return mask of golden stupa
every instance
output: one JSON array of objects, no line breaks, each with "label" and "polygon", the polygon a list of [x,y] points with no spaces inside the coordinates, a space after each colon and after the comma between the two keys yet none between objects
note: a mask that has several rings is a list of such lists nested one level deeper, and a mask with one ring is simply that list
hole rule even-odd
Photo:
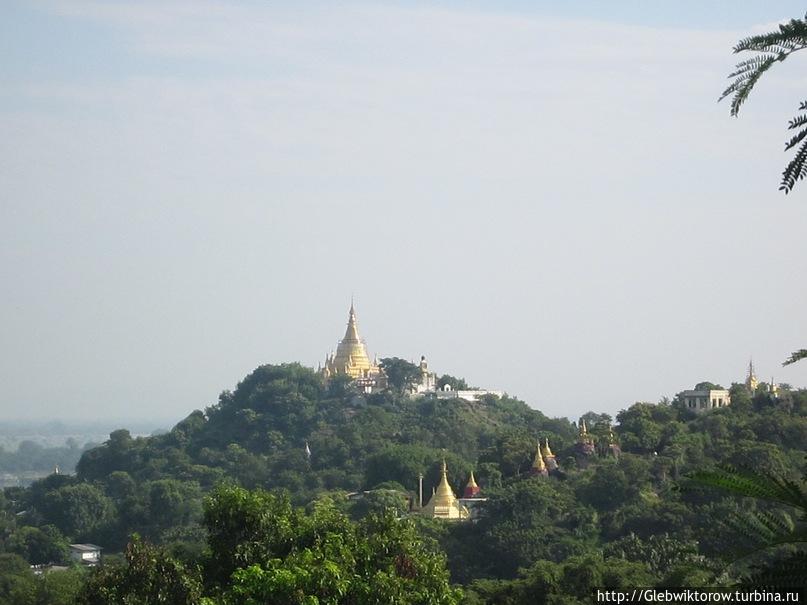
[{"label": "golden stupa", "polygon": [[544,438],[544,439],[540,446],[540,453],[543,458],[546,465],[549,471],[557,470],[559,466],[557,462],[556,457],[551,450],[549,444],[548,438]]},{"label": "golden stupa", "polygon": [[370,360],[365,344],[361,339],[359,335],[354,304],[351,302],[347,327],[344,338],[338,344],[336,352],[329,355],[322,370],[323,375],[326,379],[339,374],[346,375],[354,379],[369,378],[376,377],[381,373],[377,365]]},{"label": "golden stupa", "polygon": [[422,514],[428,517],[451,520],[460,520],[467,519],[471,516],[469,510],[459,502],[449,484],[447,478],[447,469],[445,461],[443,459],[441,471],[441,480],[431,498],[421,511]]},{"label": "golden stupa", "polygon": [[530,470],[530,475],[537,476],[548,476],[548,470],[541,452],[541,448],[540,443],[535,454],[531,469]]},{"label": "golden stupa", "polygon": [[754,371],[753,360],[750,360],[749,364],[749,368],[745,384],[750,393],[754,395],[759,385],[759,381],[756,376]]}]

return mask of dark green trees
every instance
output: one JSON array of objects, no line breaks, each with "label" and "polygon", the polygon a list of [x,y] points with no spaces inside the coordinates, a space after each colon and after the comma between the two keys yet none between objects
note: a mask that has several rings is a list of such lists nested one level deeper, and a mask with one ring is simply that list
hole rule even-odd
[{"label": "dark green trees", "polygon": [[428,545],[416,534],[413,526],[390,515],[371,515],[358,523],[352,522],[327,499],[316,502],[308,514],[291,506],[288,498],[259,490],[251,492],[234,486],[216,489],[207,502],[205,512],[209,548],[204,591],[200,569],[182,564],[160,549],[135,538],[126,549],[126,564],[105,566],[93,574],[77,601],[82,605],[120,605],[136,603],[231,605],[322,603],[361,605],[379,603],[455,605],[460,594],[450,586],[444,556]]},{"label": "dark green trees", "polygon": [[107,565],[97,569],[83,588],[76,601],[80,605],[129,605],[134,603],[176,605],[197,605],[201,600],[202,592],[201,577],[198,569],[188,568],[168,555],[162,550],[142,541],[135,535],[125,552],[126,565]]},{"label": "dark green trees", "polygon": [[358,523],[353,523],[328,500],[316,501],[309,515],[292,507],[287,498],[260,491],[251,492],[232,487],[218,489],[208,501],[205,514],[211,550],[211,579],[219,585],[212,592],[221,594],[221,602],[234,605],[271,602],[280,604],[313,603],[430,603],[450,605],[458,601],[458,593],[450,588],[444,557],[425,545],[409,522],[397,520],[390,515],[371,515]]},{"label": "dark green trees", "polygon": [[115,516],[114,505],[101,489],[93,485],[84,483],[70,485],[53,490],[46,494],[41,504],[43,514],[64,533],[76,539],[86,539],[94,531],[103,528],[114,520]]},{"label": "dark green trees", "polygon": [[19,528],[8,537],[5,547],[9,551],[17,554],[33,565],[38,565],[52,563],[64,563],[67,559],[67,542],[59,530],[53,526],[47,525],[40,528],[25,526]]},{"label": "dark green trees", "polygon": [[380,359],[379,365],[386,375],[389,385],[401,393],[405,392],[409,387],[419,379],[420,375],[420,368],[416,365],[405,360],[395,357]]}]

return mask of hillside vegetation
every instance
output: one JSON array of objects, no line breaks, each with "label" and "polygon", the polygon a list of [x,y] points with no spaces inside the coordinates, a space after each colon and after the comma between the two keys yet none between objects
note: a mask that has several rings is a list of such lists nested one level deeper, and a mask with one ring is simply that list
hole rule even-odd
[{"label": "hillside vegetation", "polygon": [[[619,413],[612,426],[623,451],[618,459],[604,452],[612,418],[592,412],[584,416],[599,445],[593,457],[576,455],[577,426],[566,419],[550,419],[513,397],[487,397],[478,402],[414,398],[392,391],[363,396],[346,380],[334,380],[325,386],[316,372],[297,364],[259,367],[209,409],[193,412],[163,436],[134,438],[124,429],[112,432],[106,444],[83,453],[75,476],[52,475],[26,489],[8,488],[1,502],[5,527],[2,544],[6,565],[63,561],[66,541],[101,543],[107,554],[122,552],[135,532],[142,538],[127,553],[129,567],[108,567],[88,583],[79,569],[72,590],[89,593],[122,583],[138,559],[171,561],[182,595],[177,602],[197,602],[203,595],[229,603],[251,602],[235,594],[258,594],[277,584],[281,567],[290,584],[288,602],[315,589],[296,572],[307,558],[333,554],[334,570],[361,565],[365,576],[381,569],[395,577],[422,576],[444,602],[535,602],[536,595],[570,603],[588,600],[590,586],[708,585],[735,581],[753,560],[730,566],[728,561],[754,542],[737,534],[734,520],[757,505],[718,491],[689,488],[682,478],[695,470],[726,464],[780,477],[801,478],[805,469],[804,446],[807,441],[807,391],[782,391],[777,397],[761,389],[752,396],[740,384],[732,387],[732,405],[698,417],[675,401],[656,404],[638,403]],[[488,500],[479,522],[452,524],[410,516],[397,535],[385,519],[391,514],[407,516],[407,501],[416,495],[418,474],[423,473],[427,499],[445,457],[454,492],[461,492],[471,469]],[[358,545],[373,538],[366,528],[376,527],[406,553],[404,559],[360,563],[305,537],[310,526],[324,525]],[[223,569],[219,562],[274,531],[246,514],[263,502],[278,507],[276,498],[288,498],[283,514],[300,527],[300,536]],[[538,437],[548,437],[562,471],[557,477],[528,477]],[[224,501],[243,522],[233,544],[216,543],[216,515]],[[442,583],[439,570],[445,564],[459,593]],[[0,588],[0,603],[12,593],[13,587]],[[418,560],[411,569],[400,562],[410,555]],[[347,499],[347,492],[365,492],[361,498]],[[783,506],[784,519],[796,517]],[[765,552],[763,563],[776,555]]]}]

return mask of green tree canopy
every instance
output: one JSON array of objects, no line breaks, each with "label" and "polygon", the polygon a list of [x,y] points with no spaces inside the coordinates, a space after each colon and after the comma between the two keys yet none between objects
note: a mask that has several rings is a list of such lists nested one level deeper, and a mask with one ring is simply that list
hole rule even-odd
[{"label": "green tree canopy", "polygon": [[402,393],[406,391],[410,386],[419,380],[420,376],[420,368],[416,365],[403,359],[395,357],[384,358],[379,361],[379,365],[384,372],[391,387]]},{"label": "green tree canopy", "polygon": [[352,522],[327,499],[317,501],[309,515],[291,507],[287,498],[260,491],[249,492],[240,488],[227,487],[216,490],[207,503],[205,517],[216,577],[223,589],[223,602],[234,605],[247,605],[271,602],[281,604],[310,603],[356,604],[385,603],[430,603],[450,605],[458,602],[459,594],[450,587],[444,557],[422,541],[409,522],[397,520],[390,514],[370,515],[357,524]]}]

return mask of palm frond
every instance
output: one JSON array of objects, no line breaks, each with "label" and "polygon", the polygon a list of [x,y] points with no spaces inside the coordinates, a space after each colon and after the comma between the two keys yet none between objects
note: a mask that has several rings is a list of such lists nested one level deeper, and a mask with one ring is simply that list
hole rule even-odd
[{"label": "palm frond", "polygon": [[807,349],[801,349],[791,354],[791,357],[785,360],[782,365],[785,366],[792,364],[802,359],[807,358]]},{"label": "palm frond", "polygon": [[793,189],[797,181],[801,180],[807,176],[807,142],[803,142],[796,154],[786,167],[782,174],[782,178],[779,189],[787,194]]},{"label": "palm frond", "polygon": [[[732,50],[735,54],[745,52],[757,53],[751,58],[737,63],[734,71],[727,76],[731,81],[719,97],[718,102],[731,96],[730,115],[736,117],[762,75],[776,63],[783,61],[793,53],[807,48],[807,13],[803,19],[793,19],[778,26],[777,30],[763,34],[747,37],[739,41]],[[779,189],[788,194],[798,181],[807,176],[807,131],[803,130],[795,135],[786,143],[785,150],[787,151],[801,144],[795,156],[788,164],[783,172]],[[790,121],[789,129],[793,130],[807,125],[807,115],[801,115]],[[798,111],[807,111],[807,101],[801,103]]]},{"label": "palm frond", "polygon": [[795,117],[788,122],[788,130],[793,130],[807,124],[807,114],[800,114]]},{"label": "palm frond", "polygon": [[724,489],[744,496],[778,502],[798,509],[802,511],[807,511],[807,495],[798,484],[787,479],[760,475],[745,471],[738,471],[728,467],[712,470],[706,470],[698,471],[691,475],[691,480],[696,484]]},{"label": "palm frond", "polygon": [[740,40],[734,48],[734,53],[747,51],[789,53],[807,45],[807,14],[804,19],[793,19],[786,23],[779,25],[777,31],[751,36]]},{"label": "palm frond", "polygon": [[[807,134],[807,128],[804,128],[795,135],[788,141],[786,143],[785,147],[785,151],[790,150],[803,140]],[[805,123],[807,123],[807,115],[803,116]]]},{"label": "palm frond", "polygon": [[741,106],[747,99],[751,91],[763,74],[777,61],[784,60],[780,56],[774,55],[764,55],[755,59],[759,61],[750,60],[744,63],[749,65],[747,69],[738,63],[738,69],[734,73],[735,80],[724,90],[718,101],[732,95],[731,107],[730,112],[732,116],[737,116]]},{"label": "palm frond", "polygon": [[743,586],[797,587],[807,585],[807,552],[799,551],[777,560],[772,565],[755,569],[743,582]]},{"label": "palm frond", "polygon": [[776,60],[778,55],[767,54],[763,54],[741,62],[736,64],[735,71],[729,74],[728,78],[746,78],[761,67],[767,60]]},{"label": "palm frond", "polygon": [[[754,513],[748,512],[726,519],[726,523],[733,531],[749,540],[755,544],[768,544],[778,536],[782,528],[776,526],[776,521],[769,519],[764,519],[760,513],[756,511]],[[747,554],[755,551],[756,547],[749,550],[736,553],[740,556],[746,556]]]},{"label": "palm frond", "polygon": [[732,116],[738,115],[740,108],[747,98],[759,79],[774,63],[784,61],[790,54],[807,48],[807,14],[804,19],[795,19],[780,25],[776,31],[748,37],[739,41],[732,51],[736,54],[743,52],[753,52],[758,54],[750,59],[740,62],[735,66],[735,70],[727,77],[733,80],[720,96],[719,100],[732,96],[730,112]]}]

